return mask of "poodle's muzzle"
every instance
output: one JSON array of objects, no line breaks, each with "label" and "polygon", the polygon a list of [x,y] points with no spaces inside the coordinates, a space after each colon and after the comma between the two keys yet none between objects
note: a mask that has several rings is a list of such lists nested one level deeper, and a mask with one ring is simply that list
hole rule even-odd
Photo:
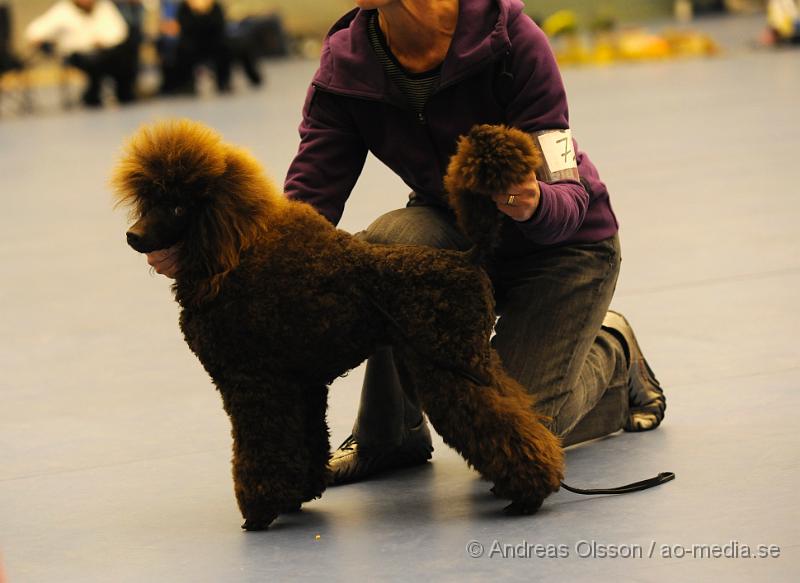
[{"label": "poodle's muzzle", "polygon": [[129,229],[126,234],[128,244],[136,251],[142,253],[147,253],[171,247],[181,241],[189,223],[188,214],[184,207],[177,206],[172,208],[154,207],[143,214]]}]

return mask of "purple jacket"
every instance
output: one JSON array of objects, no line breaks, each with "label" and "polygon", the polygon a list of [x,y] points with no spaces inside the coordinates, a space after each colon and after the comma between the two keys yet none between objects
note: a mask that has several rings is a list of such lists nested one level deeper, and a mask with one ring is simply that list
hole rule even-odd
[{"label": "purple jacket", "polygon": [[[338,223],[347,200],[361,172],[368,150],[394,171],[415,192],[429,203],[445,205],[443,177],[459,136],[468,132],[473,125],[505,123],[528,132],[569,128],[567,101],[563,84],[546,35],[522,12],[523,4],[518,0],[461,0],[456,31],[442,68],[440,84],[419,117],[409,109],[400,90],[391,83],[374,53],[367,35],[368,12],[356,8],[334,24],[324,43],[320,64],[308,93],[299,130],[301,138],[300,148],[288,172],[285,188],[288,197],[310,203],[332,222]],[[529,221],[518,223],[508,219],[500,249],[522,251],[547,245],[596,242],[614,235],[618,229],[606,188],[588,157],[575,144],[581,182],[568,180],[547,184],[540,182],[542,196],[539,208]],[[513,75],[510,88],[498,91],[501,65]]]}]

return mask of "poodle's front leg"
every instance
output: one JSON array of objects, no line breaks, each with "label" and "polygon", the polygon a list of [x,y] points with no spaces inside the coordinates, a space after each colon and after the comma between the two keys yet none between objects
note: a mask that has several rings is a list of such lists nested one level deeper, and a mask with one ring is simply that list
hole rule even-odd
[{"label": "poodle's front leg", "polygon": [[[267,528],[279,514],[297,510],[303,501],[307,500],[310,489],[317,490],[316,485],[310,487],[309,480],[315,473],[324,472],[324,462],[309,449],[310,439],[306,432],[327,433],[319,423],[311,423],[307,405],[308,389],[296,382],[271,380],[267,382],[257,382],[246,380],[221,389],[225,408],[231,419],[233,441],[233,473],[236,496],[240,510],[245,520],[243,527],[247,530],[262,530]],[[318,472],[313,471],[312,465],[322,465]],[[324,408],[317,414],[323,417],[324,426]]]}]

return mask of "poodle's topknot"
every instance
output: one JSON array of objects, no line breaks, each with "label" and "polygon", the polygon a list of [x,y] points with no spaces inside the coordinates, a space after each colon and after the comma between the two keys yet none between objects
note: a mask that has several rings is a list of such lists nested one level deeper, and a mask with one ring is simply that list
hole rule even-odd
[{"label": "poodle's topknot", "polygon": [[541,159],[531,137],[525,132],[503,125],[484,125],[474,126],[469,133],[459,139],[457,152],[451,159],[444,185],[451,196],[460,191],[468,191],[489,196],[506,193],[512,187],[525,181],[541,163]]},{"label": "poodle's topknot", "polygon": [[218,134],[202,124],[185,119],[162,122],[141,128],[128,142],[112,179],[120,204],[138,203],[143,194],[155,186],[164,191],[168,191],[180,188],[185,193],[188,186],[195,195],[203,195],[216,180],[225,173],[227,166],[226,151]]}]

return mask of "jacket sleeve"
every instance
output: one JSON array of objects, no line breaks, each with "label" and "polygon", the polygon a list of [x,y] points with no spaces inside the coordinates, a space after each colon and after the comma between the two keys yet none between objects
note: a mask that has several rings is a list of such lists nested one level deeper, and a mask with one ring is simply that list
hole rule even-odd
[{"label": "jacket sleeve", "polygon": [[312,85],[309,89],[303,111],[303,118],[299,128],[301,142],[297,153],[288,170],[284,188],[288,198],[309,203],[336,226],[341,218],[345,204],[363,168],[368,150],[350,115],[337,96],[318,89]]},{"label": "jacket sleeve", "polygon": [[[569,129],[569,117],[566,93],[560,73],[547,37],[535,23],[525,14],[521,14],[509,25],[509,34],[511,41],[511,69],[514,76],[510,100],[506,108],[507,121],[510,125],[530,133],[546,130]],[[531,219],[517,224],[527,238],[539,244],[556,244],[569,238],[581,227],[589,204],[589,194],[579,181],[561,180],[549,184],[540,181],[541,199],[539,206]]]}]

